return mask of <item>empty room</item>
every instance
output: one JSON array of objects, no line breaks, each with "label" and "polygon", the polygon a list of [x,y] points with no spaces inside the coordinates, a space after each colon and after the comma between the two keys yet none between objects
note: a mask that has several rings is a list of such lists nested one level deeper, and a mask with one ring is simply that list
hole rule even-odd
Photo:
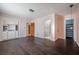
[{"label": "empty room", "polygon": [[74,4],[70,3],[0,3],[0,55],[78,55],[79,53],[79,15],[78,17],[79,13],[79,3],[72,3]]}]

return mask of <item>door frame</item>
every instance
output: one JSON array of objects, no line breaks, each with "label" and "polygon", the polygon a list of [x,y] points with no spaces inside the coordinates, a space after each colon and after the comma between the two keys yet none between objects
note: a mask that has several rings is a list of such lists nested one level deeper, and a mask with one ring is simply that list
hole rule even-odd
[{"label": "door frame", "polygon": [[[30,22],[29,24],[28,22],[27,28],[28,26],[27,35],[30,36],[35,36],[35,23],[34,22]],[[34,25],[33,32],[34,30],[34,35],[32,35],[31,28],[31,27],[33,23],[34,23],[33,27]]]},{"label": "door frame", "polygon": [[[73,19],[74,21],[74,18],[67,18],[69,19],[64,19],[64,38],[66,41],[66,20]],[[73,35],[73,39],[75,42],[75,28],[73,31],[74,34]],[[75,22],[73,22],[74,24],[73,23],[73,27],[74,29]]]}]

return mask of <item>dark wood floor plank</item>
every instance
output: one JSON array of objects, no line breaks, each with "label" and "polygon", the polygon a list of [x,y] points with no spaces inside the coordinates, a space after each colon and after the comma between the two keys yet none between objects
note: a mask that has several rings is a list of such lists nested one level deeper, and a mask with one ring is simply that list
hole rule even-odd
[{"label": "dark wood floor plank", "polygon": [[58,39],[54,42],[50,40],[46,39],[39,38],[35,37],[22,37],[24,38],[20,38],[9,40],[4,41],[0,42],[0,55],[70,55],[74,54],[72,55],[79,54],[79,48],[75,42],[71,43],[72,42],[67,42],[63,39]]}]

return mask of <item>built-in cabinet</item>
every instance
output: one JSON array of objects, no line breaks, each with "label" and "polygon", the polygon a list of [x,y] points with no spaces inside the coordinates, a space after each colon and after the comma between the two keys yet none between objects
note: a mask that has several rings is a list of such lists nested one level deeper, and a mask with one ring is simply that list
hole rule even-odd
[{"label": "built-in cabinet", "polygon": [[1,16],[3,18],[0,18],[1,19],[0,22],[0,41],[12,39],[16,38],[25,37],[26,37],[26,20],[25,19],[13,18],[9,17]]}]

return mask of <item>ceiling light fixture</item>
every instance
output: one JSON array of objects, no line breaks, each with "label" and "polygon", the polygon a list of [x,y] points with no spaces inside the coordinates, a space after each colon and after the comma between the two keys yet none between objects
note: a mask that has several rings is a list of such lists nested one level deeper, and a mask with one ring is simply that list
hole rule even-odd
[{"label": "ceiling light fixture", "polygon": [[34,12],[36,10],[30,9],[29,10],[30,12]]},{"label": "ceiling light fixture", "polygon": [[71,8],[71,19],[72,17],[72,7],[75,5],[71,4],[69,7]]}]

